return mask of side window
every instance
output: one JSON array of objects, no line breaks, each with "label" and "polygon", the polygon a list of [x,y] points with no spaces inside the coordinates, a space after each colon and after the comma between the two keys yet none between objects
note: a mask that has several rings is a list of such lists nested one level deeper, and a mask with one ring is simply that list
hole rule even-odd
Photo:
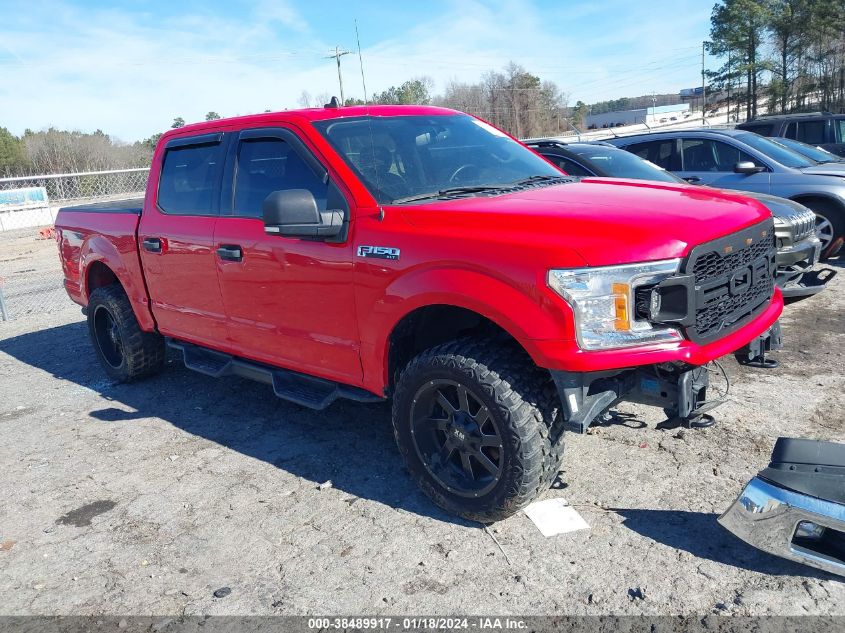
[{"label": "side window", "polygon": [[736,164],[740,162],[751,162],[758,166],[762,166],[759,162],[754,160],[754,158],[745,152],[727,143],[716,141],[711,141],[714,147],[715,153],[717,159],[718,171],[723,172],[729,172],[733,171]]},{"label": "side window", "polygon": [[717,159],[714,152],[713,143],[706,139],[682,139],[682,153],[683,171],[715,172],[719,171]]},{"label": "side window", "polygon": [[671,171],[675,169],[672,159],[674,139],[666,139],[668,140],[654,141],[634,144],[626,147],[626,150],[667,170]]},{"label": "side window", "polygon": [[571,176],[580,177],[586,177],[594,175],[576,162],[563,157],[551,154],[543,155],[554,164]]},{"label": "side window", "polygon": [[818,145],[826,142],[826,121],[823,120],[819,121],[805,121],[797,122],[797,133],[795,138],[800,141],[813,145]]},{"label": "side window", "polygon": [[792,139],[796,139],[796,123],[791,121],[786,127],[783,136]]},{"label": "side window", "polygon": [[199,145],[174,147],[166,150],[159,182],[158,197],[158,205],[166,214],[183,215],[210,215],[215,212],[214,197],[216,189],[215,185],[222,158],[222,145],[217,143]]},{"label": "side window", "polygon": [[683,171],[716,172],[732,172],[737,162],[751,162],[757,164],[752,157],[745,152],[724,142],[707,139],[684,139],[682,143]]},{"label": "side window", "polygon": [[238,150],[234,202],[234,215],[244,217],[262,217],[262,202],[271,192],[288,189],[305,189],[311,191],[315,198],[320,212],[327,209],[328,184],[321,180],[293,148],[284,140],[276,138],[260,138],[241,141]]}]

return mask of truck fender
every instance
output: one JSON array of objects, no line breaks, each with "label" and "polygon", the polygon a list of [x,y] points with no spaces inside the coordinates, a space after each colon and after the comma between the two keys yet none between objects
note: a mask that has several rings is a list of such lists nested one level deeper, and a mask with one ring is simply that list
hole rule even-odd
[{"label": "truck fender", "polygon": [[487,318],[512,336],[539,365],[542,361],[542,354],[533,341],[547,339],[567,340],[573,338],[573,316],[566,303],[544,285],[526,284],[526,288],[519,288],[488,273],[475,270],[439,267],[422,270],[401,276],[389,285],[384,294],[369,306],[361,305],[362,313],[368,316],[361,319],[362,357],[365,379],[369,386],[380,393],[387,384],[389,343],[392,332],[402,319],[415,310],[426,306],[449,305],[466,309]]},{"label": "truck fender", "polygon": [[[94,288],[89,288],[89,280],[91,268],[95,263],[100,263],[107,267],[114,275],[125,291],[142,331],[155,331],[155,322],[149,308],[149,302],[146,289],[143,283],[136,242],[132,242],[131,252],[121,253],[115,245],[107,238],[101,235],[89,235],[82,246],[80,257],[80,287],[86,304]],[[129,270],[126,261],[130,257],[130,265],[134,264],[134,270]]]}]

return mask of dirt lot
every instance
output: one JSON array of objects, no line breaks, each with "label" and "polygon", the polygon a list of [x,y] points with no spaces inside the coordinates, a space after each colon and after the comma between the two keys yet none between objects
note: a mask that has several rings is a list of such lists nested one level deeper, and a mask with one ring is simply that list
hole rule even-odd
[{"label": "dirt lot", "polygon": [[[588,436],[569,435],[563,482],[544,497],[563,496],[577,506],[592,529],[546,539],[522,513],[486,531],[438,511],[408,481],[393,443],[388,407],[342,403],[321,414],[277,400],[267,387],[243,381],[216,381],[188,371],[173,358],[162,375],[130,386],[110,384],[94,360],[82,315],[72,304],[56,312],[41,311],[0,325],[0,491],[0,614],[456,614],[808,614],[845,614],[845,581],[766,555],[739,542],[715,522],[751,475],[765,464],[775,437],[783,435],[845,440],[845,273],[822,295],[787,307],[783,320],[786,349],[778,355],[783,367],[774,371],[740,368],[732,359],[725,362],[733,383],[732,400],[718,410],[719,424],[708,430],[657,429],[664,416],[655,409],[627,407]],[[43,270],[36,281],[57,273],[54,243],[23,239],[0,243],[0,258],[10,268]]]}]

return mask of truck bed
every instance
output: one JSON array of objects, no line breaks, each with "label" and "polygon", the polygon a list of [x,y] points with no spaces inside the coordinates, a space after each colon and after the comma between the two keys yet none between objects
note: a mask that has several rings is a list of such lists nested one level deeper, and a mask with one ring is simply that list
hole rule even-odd
[{"label": "truck bed", "polygon": [[92,289],[115,281],[120,282],[134,306],[139,323],[146,329],[153,329],[153,321],[148,309],[148,301],[138,254],[137,231],[144,199],[138,197],[86,204],[60,208],[55,224],[65,279],[65,286],[71,299],[82,306],[86,306]]},{"label": "truck bed", "polygon": [[66,207],[62,207],[59,211],[74,212],[107,213],[128,213],[136,215],[140,215],[142,211],[144,199],[143,197],[125,199],[84,204]]}]

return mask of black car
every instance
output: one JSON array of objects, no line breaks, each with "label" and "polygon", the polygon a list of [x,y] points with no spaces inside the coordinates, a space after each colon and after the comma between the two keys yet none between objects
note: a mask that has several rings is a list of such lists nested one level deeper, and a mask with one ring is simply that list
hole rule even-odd
[{"label": "black car", "polygon": [[774,115],[765,116],[737,125],[738,129],[751,131],[764,136],[773,137],[781,137],[798,140],[811,145],[821,147],[840,156],[845,156],[845,114],[819,113]]},{"label": "black car", "polygon": [[624,150],[619,149],[608,143],[592,142],[563,143],[558,140],[539,140],[525,141],[526,145],[534,150],[571,176],[580,177],[601,176],[599,177],[626,178],[687,184],[684,180],[665,170]]}]

